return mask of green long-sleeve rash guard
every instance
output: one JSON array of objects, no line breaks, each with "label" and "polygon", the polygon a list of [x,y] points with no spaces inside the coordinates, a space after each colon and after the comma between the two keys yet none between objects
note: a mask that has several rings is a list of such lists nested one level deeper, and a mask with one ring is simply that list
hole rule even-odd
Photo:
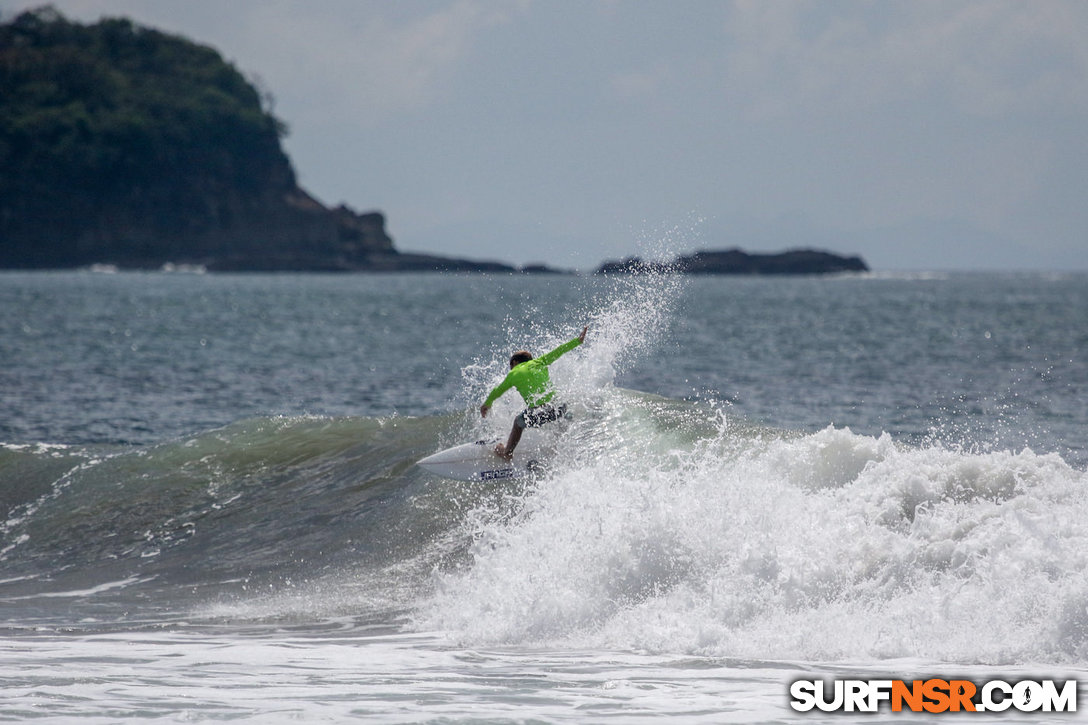
[{"label": "green long-sleeve rash guard", "polygon": [[489,407],[503,394],[512,387],[516,388],[529,407],[535,407],[550,401],[555,394],[550,385],[548,366],[564,354],[581,344],[582,340],[574,338],[546,354],[515,366],[504,379],[489,395],[484,404]]}]

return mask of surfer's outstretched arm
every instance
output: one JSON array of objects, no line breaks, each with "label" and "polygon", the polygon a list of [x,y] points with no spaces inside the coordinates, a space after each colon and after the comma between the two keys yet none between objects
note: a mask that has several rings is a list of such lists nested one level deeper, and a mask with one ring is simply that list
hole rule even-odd
[{"label": "surfer's outstretched arm", "polygon": [[578,336],[563,344],[551,351],[541,356],[539,359],[544,365],[550,365],[563,355],[583,343],[589,326],[585,326]]}]

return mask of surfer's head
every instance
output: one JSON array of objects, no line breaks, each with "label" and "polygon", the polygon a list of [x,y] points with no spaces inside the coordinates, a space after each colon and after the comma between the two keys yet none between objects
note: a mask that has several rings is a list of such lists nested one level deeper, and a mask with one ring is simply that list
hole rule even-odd
[{"label": "surfer's head", "polygon": [[510,359],[510,367],[512,368],[519,364],[532,360],[533,356],[528,351],[522,350],[514,353]]}]

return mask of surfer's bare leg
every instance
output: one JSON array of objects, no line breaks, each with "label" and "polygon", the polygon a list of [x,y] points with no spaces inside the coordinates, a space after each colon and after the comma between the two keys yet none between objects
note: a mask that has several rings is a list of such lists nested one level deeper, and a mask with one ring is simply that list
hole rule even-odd
[{"label": "surfer's bare leg", "polygon": [[505,446],[501,445],[496,446],[495,453],[508,461],[512,459],[512,454],[519,442],[522,434],[522,429],[515,423],[513,426],[507,442]]}]

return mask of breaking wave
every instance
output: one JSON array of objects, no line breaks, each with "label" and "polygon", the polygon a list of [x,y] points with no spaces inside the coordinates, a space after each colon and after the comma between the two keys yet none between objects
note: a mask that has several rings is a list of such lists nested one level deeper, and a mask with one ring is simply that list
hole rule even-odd
[{"label": "breaking wave", "polygon": [[[939,443],[910,445],[833,426],[811,434],[767,429],[733,415],[727,402],[670,400],[613,386],[618,372],[662,339],[680,283],[669,275],[621,281],[590,305],[591,343],[563,358],[554,371],[555,382],[575,412],[561,452],[543,479],[469,485],[439,479],[416,468],[413,462],[441,447],[501,431],[517,408],[503,400],[486,422],[466,412],[421,418],[260,418],[149,446],[0,445],[0,542],[2,627],[133,625],[134,609],[148,626],[178,625],[183,621],[359,622],[441,632],[463,644],[615,648],[753,658],[864,659],[918,658],[968,663],[1088,662],[1088,477],[1055,454],[1039,455],[1030,450],[975,452]],[[566,340],[583,320],[572,317],[545,329],[510,325],[507,342],[513,347],[528,336],[544,345]],[[500,372],[490,354],[464,368],[464,400],[478,400]]]}]

